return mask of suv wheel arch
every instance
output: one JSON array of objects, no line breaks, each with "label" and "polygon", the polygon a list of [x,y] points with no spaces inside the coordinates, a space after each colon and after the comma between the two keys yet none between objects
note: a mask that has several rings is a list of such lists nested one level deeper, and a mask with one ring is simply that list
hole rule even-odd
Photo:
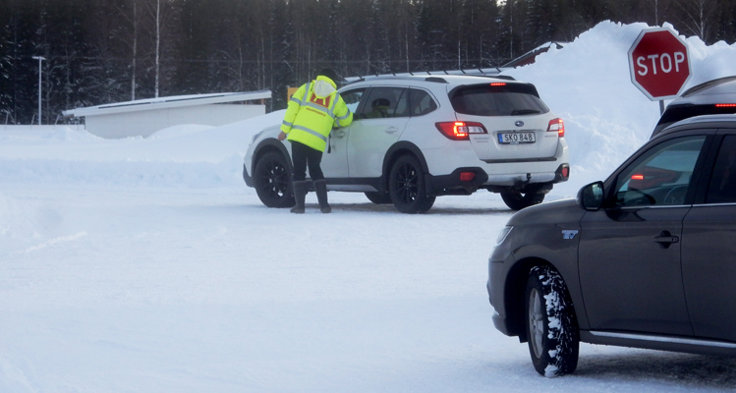
[{"label": "suv wheel arch", "polygon": [[293,170],[293,164],[291,160],[291,156],[289,152],[286,148],[284,144],[276,139],[270,138],[272,139],[266,139],[260,142],[256,148],[252,159],[250,163],[251,167],[251,172],[252,174],[258,161],[262,156],[270,151],[276,151],[282,154],[285,158],[289,166],[290,174]]},{"label": "suv wheel arch", "polygon": [[[519,337],[520,342],[527,342],[525,327],[525,308],[524,298],[529,272],[536,267],[548,267],[558,272],[564,279],[563,270],[548,260],[537,257],[526,257],[520,259],[510,269],[504,281],[504,307],[509,331],[509,335]],[[569,285],[565,282],[570,292]],[[574,298],[571,292],[569,295]]]},{"label": "suv wheel arch", "polygon": [[504,308],[505,308],[509,334],[518,336],[520,342],[527,342],[525,327],[525,292],[529,273],[532,268],[540,266],[551,265],[546,261],[541,259],[532,258],[524,260],[521,260],[510,269],[504,284]]},{"label": "suv wheel arch", "polygon": [[283,146],[280,148],[267,144],[259,149],[253,157],[253,185],[259,198],[264,205],[268,207],[280,207],[280,208],[293,206],[294,200],[291,182],[292,178],[293,168],[290,157]]},{"label": "suv wheel arch", "polygon": [[388,181],[391,169],[396,160],[403,155],[408,154],[413,156],[418,160],[423,172],[427,175],[429,173],[428,166],[424,157],[420,149],[413,143],[405,141],[401,141],[396,143],[388,149],[384,157],[379,185],[381,187],[381,191],[388,192]]}]

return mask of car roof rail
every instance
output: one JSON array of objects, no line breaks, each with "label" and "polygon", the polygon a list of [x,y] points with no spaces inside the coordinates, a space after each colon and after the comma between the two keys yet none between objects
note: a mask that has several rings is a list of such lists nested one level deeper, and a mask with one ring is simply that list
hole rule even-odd
[{"label": "car roof rail", "polygon": [[426,78],[423,80],[430,82],[435,82],[448,84],[447,80],[441,77],[433,76],[431,76]]},{"label": "car roof rail", "polygon": [[[346,84],[377,78],[395,78],[399,79],[404,78],[426,76],[425,80],[443,83],[450,83],[442,77],[451,76],[469,76],[485,78],[495,78],[509,80],[516,80],[508,75],[501,75],[506,69],[498,67],[490,68],[478,68],[468,69],[446,70],[406,71],[408,72],[390,72],[382,74],[378,73],[352,76],[344,78]],[[437,79],[428,79],[433,77]]]}]

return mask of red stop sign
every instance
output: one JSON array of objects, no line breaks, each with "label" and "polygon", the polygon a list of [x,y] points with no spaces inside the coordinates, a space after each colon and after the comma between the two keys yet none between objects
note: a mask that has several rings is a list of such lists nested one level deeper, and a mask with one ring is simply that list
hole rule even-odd
[{"label": "red stop sign", "polygon": [[645,93],[652,100],[658,100],[675,97],[690,77],[689,55],[687,45],[676,35],[667,28],[655,28],[643,30],[633,44],[629,51],[629,61],[632,83]]}]

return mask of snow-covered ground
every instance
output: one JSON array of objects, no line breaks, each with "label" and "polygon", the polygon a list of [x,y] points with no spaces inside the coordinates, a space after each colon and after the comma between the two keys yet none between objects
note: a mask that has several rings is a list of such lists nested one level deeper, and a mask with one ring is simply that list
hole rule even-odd
[{"label": "snow-covered ground", "polygon": [[[102,140],[76,128],[0,127],[0,392],[106,393],[147,392],[709,392],[736,388],[736,359],[584,345],[577,373],[561,378],[542,378],[532,369],[526,345],[495,331],[485,289],[488,257],[497,234],[511,214],[497,195],[481,191],[469,197],[440,197],[427,215],[407,215],[370,203],[362,194],[330,193],[334,214],[319,214],[313,194],[308,195],[308,214],[296,216],[283,209],[266,209],[241,179],[242,156],[255,131],[281,121],[282,112],[217,128],[189,125],[161,131],[148,138]],[[626,51],[644,26],[603,22],[565,47],[540,56],[536,64],[511,72],[514,77],[535,83],[548,105],[565,119],[572,164],[572,180],[552,190],[549,200],[574,196],[579,186],[603,178],[647,139],[658,117],[658,103],[649,101],[630,82]],[[719,43],[708,47],[696,38],[688,38],[694,75],[689,85],[736,72],[736,46]]]}]

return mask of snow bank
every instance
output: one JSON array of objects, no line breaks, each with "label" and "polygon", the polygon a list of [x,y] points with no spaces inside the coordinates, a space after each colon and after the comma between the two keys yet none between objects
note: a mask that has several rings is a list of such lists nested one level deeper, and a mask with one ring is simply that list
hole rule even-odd
[{"label": "snow bank", "polygon": [[67,127],[44,127],[38,131],[24,126],[17,128],[7,127],[0,131],[0,182],[30,182],[72,184],[90,184],[136,186],[165,186],[210,187],[242,182],[242,162],[245,152],[255,133],[267,126],[280,123],[284,111],[278,111],[266,115],[218,127],[195,125],[182,125],[161,130],[148,138],[136,137],[117,140],[103,139],[78,129]]},{"label": "snow bank", "polygon": [[[538,57],[535,63],[509,72],[515,78],[534,83],[550,108],[564,119],[571,164],[571,179],[568,184],[557,187],[557,191],[573,195],[580,186],[596,180],[602,180],[626,158],[647,140],[659,118],[659,103],[648,99],[642,92],[631,83],[628,61],[628,51],[642,29],[650,27],[643,23],[623,24],[606,21],[600,23],[560,49],[553,48]],[[689,87],[719,77],[736,74],[736,44],[731,45],[721,42],[709,46],[697,37],[686,38],[689,47],[692,75],[683,91]],[[671,24],[664,25],[676,32]]]}]

